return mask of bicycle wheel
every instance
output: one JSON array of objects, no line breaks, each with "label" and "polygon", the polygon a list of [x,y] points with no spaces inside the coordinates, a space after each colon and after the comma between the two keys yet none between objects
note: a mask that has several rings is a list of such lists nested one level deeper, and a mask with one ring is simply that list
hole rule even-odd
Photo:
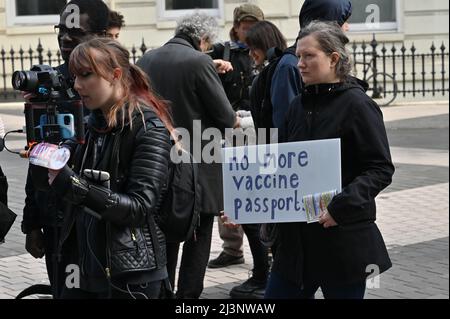
[{"label": "bicycle wheel", "polygon": [[372,75],[366,80],[369,84],[369,88],[366,93],[376,101],[379,106],[386,106],[390,104],[396,97],[398,93],[398,88],[396,80],[389,74],[383,73],[376,73],[377,85],[377,90],[373,90],[373,79],[374,75]]}]

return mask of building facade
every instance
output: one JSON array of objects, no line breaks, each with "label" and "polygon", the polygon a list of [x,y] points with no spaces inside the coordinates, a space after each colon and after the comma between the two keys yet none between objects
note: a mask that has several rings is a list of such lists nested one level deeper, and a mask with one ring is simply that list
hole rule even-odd
[{"label": "building facade", "polygon": [[[147,47],[156,47],[162,45],[172,36],[177,18],[198,8],[217,17],[222,29],[221,36],[222,40],[228,39],[228,32],[232,25],[233,8],[245,2],[250,2],[260,6],[265,13],[267,18],[275,23],[290,41],[294,40],[298,31],[298,14],[303,1],[299,0],[253,0],[248,1],[231,0],[109,0],[104,2],[124,15],[126,24],[121,36],[121,42],[128,47],[139,46],[144,38]],[[431,41],[440,42],[448,42],[449,18],[449,4],[447,0],[353,0],[354,11],[351,21],[351,39],[358,41],[369,38],[374,31],[380,41],[414,42],[418,48],[429,45]],[[0,0],[0,43],[5,48],[22,46],[24,49],[28,46],[36,47],[39,38],[44,47],[56,50],[57,44],[53,26],[58,20],[58,12],[67,0]],[[371,23],[379,16],[379,23]]]},{"label": "building facade", "polygon": [[[139,57],[141,44],[144,40],[146,48],[159,47],[172,37],[178,18],[196,10],[204,11],[216,17],[221,28],[220,40],[226,41],[233,22],[233,11],[236,6],[249,2],[260,6],[265,13],[267,19],[275,23],[292,44],[299,31],[298,14],[304,0],[143,0],[105,0],[109,7],[120,12],[124,17],[126,26],[121,32],[119,41],[129,48],[135,47]],[[413,45],[417,52],[428,53],[433,42],[438,49],[444,44],[447,49],[449,44],[449,4],[447,0],[353,0],[353,14],[350,20],[351,24],[350,39],[359,43],[363,41],[370,42],[374,33],[379,43],[385,43],[389,51],[391,45],[409,48]],[[21,48],[26,52],[31,48],[35,50],[39,41],[44,49],[43,55],[57,51],[58,47],[53,26],[58,23],[58,13],[67,1],[63,0],[0,0],[0,50],[4,48],[5,56],[13,50],[16,55]],[[3,73],[11,73],[12,68],[7,65]],[[14,59],[6,59],[6,65]],[[448,77],[448,65],[444,67]]]}]

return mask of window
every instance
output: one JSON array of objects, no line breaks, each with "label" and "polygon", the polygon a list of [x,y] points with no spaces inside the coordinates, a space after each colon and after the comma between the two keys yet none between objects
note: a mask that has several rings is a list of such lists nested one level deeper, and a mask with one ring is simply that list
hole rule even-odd
[{"label": "window", "polygon": [[34,1],[26,0],[8,0],[7,5],[8,25],[33,24],[54,24],[58,22],[60,12],[64,6],[69,1],[65,0],[32,0]]},{"label": "window", "polygon": [[356,1],[352,1],[353,8],[352,15],[349,21],[350,25],[350,31],[394,31],[398,30],[398,15],[399,5],[397,0],[360,0]]},{"label": "window", "polygon": [[219,17],[221,14],[223,4],[223,0],[159,0],[160,14],[160,18],[174,19],[187,14],[191,13],[195,11],[201,11],[213,16]]}]

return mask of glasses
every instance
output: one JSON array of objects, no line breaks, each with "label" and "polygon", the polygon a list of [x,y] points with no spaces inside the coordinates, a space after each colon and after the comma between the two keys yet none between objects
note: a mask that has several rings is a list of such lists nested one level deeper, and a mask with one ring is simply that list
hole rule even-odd
[{"label": "glasses", "polygon": [[85,36],[89,34],[90,33],[80,28],[67,28],[66,26],[62,25],[55,25],[54,27],[55,33],[60,34],[58,35],[66,34],[72,37],[75,37],[80,38]]},{"label": "glasses", "polygon": [[100,36],[105,36],[106,32],[106,30],[98,31],[90,31],[84,30],[80,28],[68,28],[64,25],[59,24],[54,26],[55,33],[59,35],[67,34],[71,37],[80,38],[90,35],[92,35],[96,34]]}]

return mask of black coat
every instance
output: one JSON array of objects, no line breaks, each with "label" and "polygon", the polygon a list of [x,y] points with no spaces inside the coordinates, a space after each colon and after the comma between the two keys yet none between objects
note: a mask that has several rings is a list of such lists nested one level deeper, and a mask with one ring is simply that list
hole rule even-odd
[{"label": "black coat", "polygon": [[[223,132],[228,128],[234,127],[235,114],[228,100],[212,61],[211,57],[198,51],[186,40],[179,38],[174,38],[162,47],[148,52],[138,61],[137,65],[149,75],[153,89],[164,99],[169,101],[172,108],[173,119],[176,127],[186,128],[191,137],[190,146],[190,151],[197,157],[193,147],[194,120],[201,120],[201,133],[207,128],[216,128]],[[222,174],[220,160],[220,154],[217,154],[218,163],[209,164],[202,162],[199,166],[199,181],[202,191],[202,198],[201,213],[218,215],[223,208]],[[212,140],[202,140],[201,149]],[[199,147],[197,138],[195,147]]]},{"label": "black coat", "polygon": [[375,102],[364,93],[364,83],[352,78],[343,84],[309,86],[292,103],[287,117],[285,130],[286,142],[341,138],[342,192],[334,197],[327,209],[339,226],[326,229],[318,223],[310,224],[302,223],[280,224],[279,246],[277,251],[273,269],[287,279],[299,284],[306,279],[321,283],[347,283],[365,280],[367,276],[366,267],[372,264],[379,266],[380,273],[390,268],[391,264],[383,239],[375,223],[376,217],[375,197],[390,184],[394,170],[381,111]]}]

